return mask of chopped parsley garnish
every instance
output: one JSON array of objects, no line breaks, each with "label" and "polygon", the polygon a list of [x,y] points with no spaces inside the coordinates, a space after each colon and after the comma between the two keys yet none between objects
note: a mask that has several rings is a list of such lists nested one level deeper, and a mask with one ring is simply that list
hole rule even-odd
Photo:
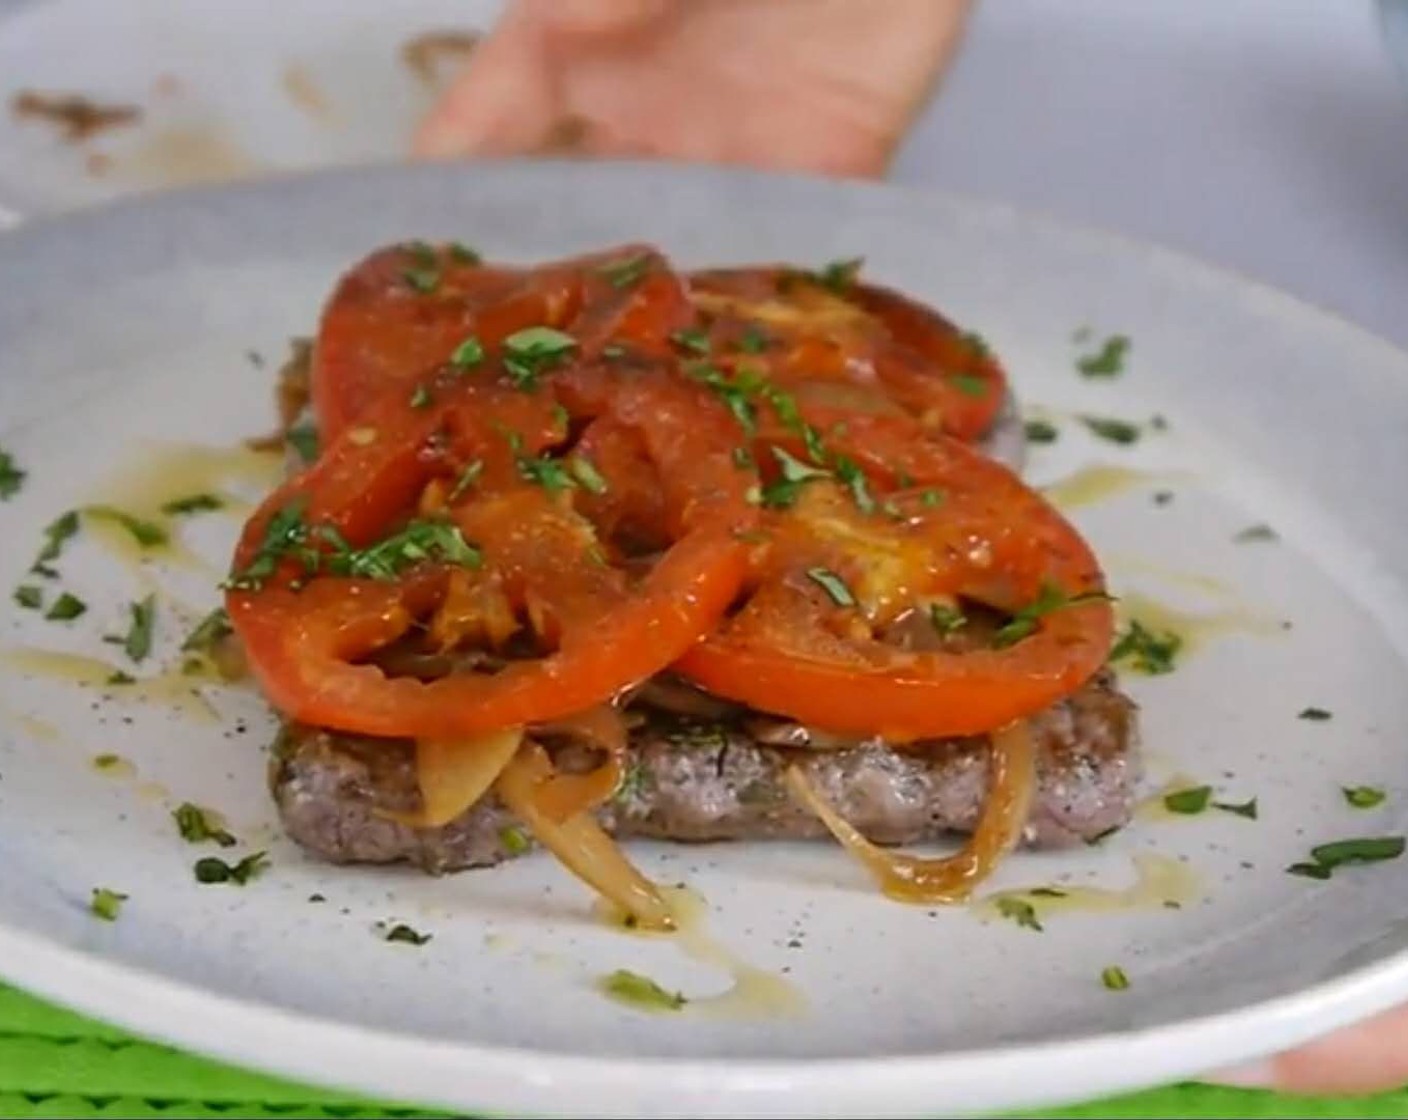
[{"label": "chopped parsley garnish", "polygon": [[788,508],[795,502],[802,486],[809,482],[831,477],[826,470],[806,464],[779,446],[771,446],[770,451],[781,469],[781,478],[760,490],[760,503],[770,508]]},{"label": "chopped parsley garnish", "polygon": [[38,610],[42,608],[42,589],[34,585],[21,585],[14,590],[12,597],[14,602],[23,609]]},{"label": "chopped parsley garnish", "polygon": [[601,986],[605,994],[619,1001],[648,1010],[661,1011],[677,1011],[683,1008],[688,1001],[681,993],[669,991],[652,979],[626,969],[618,969],[602,979]]},{"label": "chopped parsley garnish", "polygon": [[598,267],[597,271],[608,278],[613,287],[624,288],[632,286],[644,277],[650,266],[650,256],[645,254],[638,255],[620,260],[609,262]]},{"label": "chopped parsley garnish", "polygon": [[99,770],[107,770],[115,768],[121,764],[123,760],[120,755],[113,753],[104,753],[96,756],[92,759],[92,763],[95,768]]},{"label": "chopped parsley garnish", "polygon": [[9,452],[0,449],[0,500],[7,500],[19,492],[28,473],[17,466],[13,457]]},{"label": "chopped parsley garnish", "polygon": [[1366,786],[1357,786],[1353,787],[1342,787],[1342,792],[1345,799],[1350,806],[1361,809],[1373,808],[1381,804],[1386,798],[1385,792],[1381,788]]},{"label": "chopped parsley garnish", "polygon": [[1052,444],[1059,438],[1059,429],[1053,424],[1048,421],[1039,419],[1025,421],[1024,427],[1026,439],[1033,444]]},{"label": "chopped parsley garnish", "polygon": [[1043,931],[1034,906],[1026,900],[1009,896],[997,898],[997,908],[999,915],[1013,921],[1020,927],[1029,929],[1039,932]]},{"label": "chopped parsley garnish", "polygon": [[706,386],[723,402],[746,433],[751,434],[756,430],[756,407],[751,399],[761,386],[760,379],[741,370],[731,379],[718,369],[703,363],[689,363],[686,368],[689,375]]},{"label": "chopped parsley garnish", "polygon": [[692,327],[675,331],[670,337],[672,342],[682,350],[699,355],[708,355],[710,348],[710,342],[707,333],[699,328]]},{"label": "chopped parsley garnish", "polygon": [[807,569],[806,575],[826,592],[835,604],[842,607],[851,607],[856,605],[856,600],[850,589],[841,577],[828,569],[819,566]]},{"label": "chopped parsley garnish", "polygon": [[1212,802],[1212,808],[1235,815],[1254,820],[1258,818],[1258,811],[1257,798],[1254,797],[1243,803]]},{"label": "chopped parsley garnish", "polygon": [[140,518],[113,507],[100,505],[85,508],[84,513],[89,516],[115,522],[125,529],[142,549],[163,546],[169,541],[169,535],[166,529],[160,525]]},{"label": "chopped parsley garnish", "polygon": [[407,244],[405,248],[412,257],[415,265],[423,269],[433,269],[438,263],[438,258],[434,246],[424,240],[417,240]]},{"label": "chopped parsley garnish", "polygon": [[1385,861],[1397,858],[1403,853],[1406,839],[1402,836],[1359,838],[1332,842],[1310,849],[1311,861],[1293,864],[1286,869],[1290,874],[1322,880],[1328,880],[1335,870],[1342,865]]},{"label": "chopped parsley garnish", "polygon": [[1076,363],[1077,368],[1082,375],[1089,378],[1108,378],[1117,376],[1124,372],[1125,362],[1130,346],[1129,338],[1122,335],[1113,335],[1106,339],[1100,349],[1093,353],[1079,358]]},{"label": "chopped parsley garnish", "polygon": [[135,683],[136,678],[122,670],[114,670],[106,679],[105,684],[109,686],[118,686],[129,685]]},{"label": "chopped parsley garnish", "polygon": [[838,455],[833,458],[836,476],[848,489],[856,506],[862,513],[867,514],[874,512],[876,505],[874,498],[870,493],[866,477],[858,465],[847,456]]},{"label": "chopped parsley garnish", "polygon": [[216,607],[195,626],[184,640],[180,648],[184,652],[209,652],[217,643],[233,634],[233,629],[227,612],[224,607]]},{"label": "chopped parsley garnish", "polygon": [[733,449],[732,454],[732,458],[735,465],[741,469],[752,469],[756,468],[756,463],[750,449],[745,446],[738,446]]},{"label": "chopped parsley garnish", "polygon": [[960,341],[978,358],[988,357],[991,353],[991,348],[987,341],[981,334],[971,331],[965,331],[960,336]]},{"label": "chopped parsley garnish", "polygon": [[575,480],[563,461],[546,456],[542,457],[518,456],[516,460],[516,466],[520,476],[526,481],[542,487],[551,493],[556,493],[575,487]]},{"label": "chopped parsley garnish", "polygon": [[1101,979],[1105,988],[1114,991],[1122,991],[1130,988],[1130,982],[1124,970],[1118,966],[1108,966],[1101,971]]},{"label": "chopped parsley garnish", "polygon": [[150,594],[143,599],[129,604],[130,621],[127,633],[122,640],[124,650],[130,659],[139,663],[147,657],[151,650],[156,608],[156,597]]},{"label": "chopped parsley garnish", "polygon": [[310,421],[289,428],[284,434],[285,443],[290,446],[303,464],[310,464],[317,460],[319,449],[319,436],[316,428]]},{"label": "chopped parsley garnish", "polygon": [[523,830],[515,826],[505,826],[499,833],[500,844],[510,856],[520,855],[528,851],[531,846],[531,842]]},{"label": "chopped parsley garnish", "polygon": [[944,492],[930,488],[925,490],[920,493],[920,501],[922,505],[928,508],[933,508],[939,506],[944,500]]},{"label": "chopped parsley garnish", "polygon": [[459,474],[454,485],[448,494],[447,499],[451,504],[460,500],[475,483],[483,471],[483,461],[475,460],[466,465]]},{"label": "chopped parsley garnish", "polygon": [[222,510],[226,504],[225,500],[217,495],[209,493],[199,493],[171,500],[161,505],[161,512],[169,516],[185,516],[205,512]]},{"label": "chopped parsley garnish", "polygon": [[815,282],[837,294],[845,294],[850,291],[859,275],[864,263],[864,257],[835,260],[828,263],[811,276]]},{"label": "chopped parsley garnish", "polygon": [[89,906],[90,912],[99,919],[110,922],[116,921],[119,916],[123,903],[129,898],[127,894],[115,891],[108,888],[99,887],[92,890]]},{"label": "chopped parsley garnish", "polygon": [[30,568],[32,572],[51,578],[57,577],[57,572],[49,565],[61,555],[64,544],[78,533],[80,523],[77,511],[71,510],[66,512],[45,528],[43,532],[45,542]]},{"label": "chopped parsley garnish", "polygon": [[244,570],[234,575],[227,583],[228,587],[241,590],[257,590],[268,577],[274,574],[280,560],[291,554],[298,554],[316,560],[316,553],[308,546],[308,527],[302,518],[307,499],[301,496],[295,498],[275,512],[270,518],[265,528],[264,536],[253,558]]},{"label": "chopped parsley garnish", "polygon": [[1202,813],[1207,807],[1210,801],[1212,791],[1210,786],[1204,785],[1180,790],[1166,795],[1163,799],[1164,806],[1171,812],[1184,815],[1194,815]]},{"label": "chopped parsley garnish", "polygon": [[482,255],[472,247],[456,241],[449,244],[448,251],[450,258],[456,263],[470,266],[482,263]]},{"label": "chopped parsley garnish", "polygon": [[593,494],[600,495],[606,493],[608,485],[605,479],[590,460],[574,455],[568,461],[570,471],[577,481],[584,489]]},{"label": "chopped parsley garnish", "polygon": [[405,270],[402,275],[404,280],[412,289],[423,294],[433,293],[438,287],[441,278],[439,269],[434,267],[418,267]]},{"label": "chopped parsley garnish", "polygon": [[940,603],[931,603],[929,608],[930,620],[933,627],[939,634],[946,637],[955,633],[966,625],[968,620],[960,609]]},{"label": "chopped parsley garnish", "polygon": [[1140,437],[1141,431],[1137,424],[1118,419],[1088,415],[1083,415],[1079,418],[1091,432],[1098,437],[1120,445],[1129,445],[1135,443]]},{"label": "chopped parsley garnish", "polygon": [[637,761],[633,761],[626,767],[614,796],[615,801],[625,801],[638,796],[644,791],[649,779],[646,771],[643,765]]},{"label": "chopped parsley garnish", "polygon": [[383,941],[407,944],[419,947],[428,943],[433,938],[432,934],[422,933],[404,923],[397,923],[384,930]]},{"label": "chopped parsley garnish", "polygon": [[1279,537],[1275,530],[1265,524],[1255,524],[1239,531],[1233,537],[1234,542],[1241,543],[1276,541]]},{"label": "chopped parsley garnish", "polygon": [[392,580],[405,568],[422,561],[437,559],[445,563],[477,568],[481,562],[480,552],[465,540],[458,526],[447,521],[415,519],[409,522],[400,531],[364,549],[348,549],[332,553],[327,560],[328,570],[336,575],[381,580]]},{"label": "chopped parsley garnish", "polygon": [[194,864],[195,879],[202,884],[216,884],[231,883],[242,886],[258,876],[269,867],[266,852],[260,851],[248,855],[232,865],[216,857],[204,857]]},{"label": "chopped parsley garnish", "polygon": [[1034,601],[1016,611],[1008,622],[998,629],[993,636],[994,648],[1007,648],[1036,632],[1039,620],[1057,611],[1089,602],[1110,601],[1110,596],[1101,591],[1083,592],[1071,597],[1054,583],[1044,582]]},{"label": "chopped parsley garnish", "polygon": [[190,843],[214,842],[222,847],[231,847],[237,844],[236,838],[230,833],[219,825],[217,817],[211,811],[186,801],[172,811],[172,816],[182,839]]},{"label": "chopped parsley garnish", "polygon": [[309,903],[322,903],[326,902],[326,898],[323,894],[316,892],[309,895],[306,901]]},{"label": "chopped parsley garnish", "polygon": [[1131,620],[1128,627],[1119,637],[1111,651],[1109,660],[1113,662],[1128,661],[1134,670],[1151,675],[1160,675],[1173,671],[1174,661],[1183,644],[1182,636],[1170,631],[1157,632],[1146,627],[1137,620]]},{"label": "chopped parsley garnish", "polygon": [[767,335],[754,325],[749,325],[745,330],[739,340],[738,345],[739,349],[747,353],[754,354],[762,353],[769,346],[769,340]]},{"label": "chopped parsley garnish", "polygon": [[503,344],[503,365],[516,387],[529,392],[536,387],[538,378],[577,346],[577,342],[571,335],[548,326],[536,326],[520,330],[506,337]]},{"label": "chopped parsley garnish", "polygon": [[419,410],[427,408],[433,403],[433,397],[427,385],[422,384],[416,386],[409,398],[410,408]]},{"label": "chopped parsley garnish", "polygon": [[63,592],[53,603],[46,612],[44,616],[46,620],[57,621],[68,621],[78,618],[88,610],[85,602],[68,592]]},{"label": "chopped parsley garnish", "polygon": [[1328,721],[1333,718],[1332,713],[1328,710],[1319,707],[1309,706],[1302,709],[1298,714],[1298,718],[1302,720],[1318,722]]},{"label": "chopped parsley garnish", "polygon": [[1062,898],[1067,897],[1067,892],[1063,890],[1051,887],[1035,887],[1026,892],[1032,897],[1047,898]]},{"label": "chopped parsley garnish", "polygon": [[450,364],[462,369],[476,366],[484,360],[485,352],[483,345],[476,336],[469,336],[456,346],[450,356]]},{"label": "chopped parsley garnish", "polygon": [[981,377],[965,374],[950,376],[949,381],[962,395],[975,398],[980,398],[986,395],[988,391],[988,382]]}]

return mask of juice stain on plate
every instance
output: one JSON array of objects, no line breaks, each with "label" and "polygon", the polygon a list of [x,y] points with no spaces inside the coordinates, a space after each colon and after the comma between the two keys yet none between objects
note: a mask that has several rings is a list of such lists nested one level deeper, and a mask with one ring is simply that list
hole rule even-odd
[{"label": "juice stain on plate", "polygon": [[[698,893],[685,886],[661,887],[676,923],[675,931],[642,930],[629,925],[622,911],[608,900],[598,899],[594,904],[594,913],[606,924],[635,936],[670,939],[690,959],[725,972],[731,977],[732,985],[721,993],[698,997],[689,996],[669,1009],[710,1018],[753,1021],[776,1019],[794,1019],[804,1015],[808,1005],[804,994],[786,978],[748,964],[711,937],[706,929],[707,905]],[[648,1011],[660,1008],[642,1004]]]},{"label": "juice stain on plate", "polygon": [[[242,446],[224,447],[178,444],[149,448],[113,474],[83,508],[85,528],[110,552],[133,567],[148,559],[158,559],[188,567],[209,568],[180,542],[181,527],[190,519],[218,514],[244,515],[252,506],[252,499],[243,492],[266,493],[281,479],[282,457],[277,451],[261,451]],[[220,508],[179,513],[172,504],[208,496]]]},{"label": "juice stain on plate", "polygon": [[9,724],[39,742],[56,742],[60,740],[61,734],[55,725],[32,715],[0,708],[0,721]]},{"label": "juice stain on plate", "polygon": [[1215,639],[1234,633],[1268,637],[1285,633],[1277,619],[1239,607],[1229,607],[1211,612],[1187,612],[1170,607],[1143,593],[1131,592],[1117,596],[1116,613],[1124,623],[1137,622],[1152,633],[1175,635],[1179,640],[1179,656],[1190,656]]},{"label": "juice stain on plate", "polygon": [[1102,557],[1102,564],[1106,571],[1118,573],[1122,577],[1142,575],[1151,576],[1174,586],[1181,587],[1225,601],[1236,599],[1237,592],[1227,581],[1206,573],[1186,571],[1170,567],[1148,559],[1131,554],[1108,552]]},{"label": "juice stain on plate", "polygon": [[1168,480],[1171,476],[1168,472],[1156,472],[1121,466],[1097,464],[1083,468],[1042,488],[1042,492],[1049,501],[1060,509],[1067,510],[1097,504],[1146,483]]},{"label": "juice stain on plate", "polygon": [[1019,888],[997,892],[983,897],[971,905],[984,917],[1000,917],[1002,901],[1017,902],[1030,906],[1039,920],[1053,914],[1078,912],[1106,913],[1136,910],[1177,909],[1202,897],[1202,888],[1197,874],[1184,863],[1171,857],[1150,853],[1142,853],[1132,856],[1137,880],[1127,889],[1066,884]]},{"label": "juice stain on plate", "polygon": [[148,677],[138,677],[115,665],[100,659],[81,655],[28,647],[14,647],[0,652],[0,662],[26,674],[104,690],[104,694],[116,701],[135,700],[168,706],[173,710],[205,723],[218,722],[218,716],[211,704],[195,687],[203,678],[184,672],[179,668]]}]

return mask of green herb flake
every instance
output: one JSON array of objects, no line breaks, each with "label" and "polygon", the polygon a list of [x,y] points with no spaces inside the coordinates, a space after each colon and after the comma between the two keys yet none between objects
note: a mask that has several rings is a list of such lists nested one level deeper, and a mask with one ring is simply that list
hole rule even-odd
[{"label": "green herb flake", "polygon": [[32,572],[53,578],[58,575],[49,565],[59,557],[66,542],[77,534],[80,526],[78,511],[71,510],[64,513],[44,529],[43,534],[45,541],[31,567]]},{"label": "green herb flake", "polygon": [[327,558],[327,569],[335,575],[378,580],[393,580],[405,569],[417,563],[433,560],[475,569],[483,562],[479,550],[465,540],[459,527],[448,521],[415,519],[409,522],[399,531],[384,539],[363,549],[338,549]]},{"label": "green herb flake", "polygon": [[326,902],[326,896],[319,892],[315,892],[307,896],[306,902],[314,904],[322,903]]},{"label": "green herb flake", "polygon": [[515,856],[522,855],[530,849],[531,842],[523,830],[515,826],[506,826],[500,830],[499,837],[501,846],[509,856]]},{"label": "green herb flake", "polygon": [[1057,611],[1091,602],[1109,601],[1111,597],[1102,591],[1084,592],[1071,596],[1054,583],[1047,582],[1043,584],[1034,601],[1016,611],[1008,621],[993,634],[993,646],[998,649],[1007,648],[1035,633],[1041,619]]},{"label": "green herb flake", "polygon": [[1232,538],[1235,543],[1269,542],[1279,540],[1279,535],[1267,524],[1256,524],[1238,531]]},{"label": "green herb flake", "polygon": [[99,505],[85,508],[85,515],[117,523],[130,534],[139,547],[146,549],[159,547],[169,543],[169,534],[165,528],[158,524],[138,517],[110,506]]},{"label": "green herb flake", "polygon": [[576,340],[569,334],[548,326],[535,326],[516,331],[503,341],[504,367],[516,387],[524,391],[531,391],[536,387],[539,377],[562,359],[577,346]]},{"label": "green herb flake", "polygon": [[1068,892],[1063,890],[1051,887],[1037,887],[1031,889],[1027,892],[1030,896],[1040,898],[1063,898],[1068,896]]},{"label": "green herb flake", "polygon": [[516,459],[516,466],[519,474],[524,480],[539,486],[551,493],[556,493],[571,489],[575,486],[575,479],[563,461],[547,457],[536,457],[521,456]]},{"label": "green herb flake", "polygon": [[452,261],[458,264],[469,266],[474,266],[482,263],[482,256],[476,249],[456,241],[450,243],[448,247],[448,253]]},{"label": "green herb flake", "polygon": [[475,460],[466,465],[460,472],[454,485],[448,493],[447,500],[452,504],[457,502],[473,487],[483,470],[483,461]]},{"label": "green herb flake", "polygon": [[770,341],[767,335],[754,325],[749,325],[739,339],[738,348],[748,354],[760,354],[768,348]]},{"label": "green herb flake", "polygon": [[579,484],[589,492],[595,495],[605,494],[609,488],[606,480],[591,461],[580,456],[574,455],[568,461],[570,471]]},{"label": "green herb flake", "polygon": [[18,467],[11,453],[0,448],[0,500],[8,500],[19,492],[28,473]]},{"label": "green herb flake", "polygon": [[41,610],[43,604],[42,589],[34,585],[21,585],[16,588],[12,595],[13,601],[21,608],[31,610]]},{"label": "green herb flake", "polygon": [[931,623],[936,632],[945,637],[952,635],[966,626],[968,620],[961,610],[955,607],[936,602],[930,604],[929,611]]},{"label": "green herb flake", "polygon": [[1110,654],[1111,663],[1128,662],[1133,670],[1150,675],[1161,675],[1173,671],[1176,657],[1183,645],[1183,637],[1171,631],[1157,632],[1148,628],[1137,620],[1131,620],[1127,629],[1118,637]]},{"label": "green herb flake", "polygon": [[83,615],[88,609],[86,603],[82,600],[68,592],[63,592],[53,603],[45,613],[44,618],[51,621],[71,621]]},{"label": "green herb flake", "polygon": [[1124,991],[1130,987],[1130,982],[1124,970],[1118,966],[1108,966],[1101,971],[1101,981],[1105,988],[1112,991]]},{"label": "green herb flake", "polygon": [[1053,424],[1048,421],[1040,419],[1034,419],[1025,421],[1024,427],[1026,439],[1033,444],[1053,444],[1059,437],[1059,429]]},{"label": "green herb flake", "polygon": [[877,503],[869,490],[868,482],[865,475],[858,465],[848,457],[843,455],[836,455],[833,460],[836,477],[847,487],[856,506],[864,514],[874,513]]},{"label": "green herb flake", "polygon": [[960,374],[949,377],[949,383],[963,395],[972,398],[981,398],[987,395],[989,387],[986,380],[977,376],[965,374]]},{"label": "green herb flake", "polygon": [[1120,419],[1087,415],[1081,415],[1080,420],[1093,434],[1102,439],[1121,445],[1129,445],[1138,441],[1142,432],[1137,425]]},{"label": "green herb flake", "polygon": [[438,288],[441,278],[440,271],[434,267],[418,267],[405,270],[402,274],[405,283],[414,290],[422,294],[431,294]]},{"label": "green herb flake", "polygon": [[1208,807],[1212,791],[1210,786],[1202,785],[1172,792],[1164,796],[1163,803],[1168,811],[1182,815],[1196,815],[1201,813]]},{"label": "green herb flake", "polygon": [[613,999],[644,1010],[655,1011],[680,1011],[688,1001],[681,993],[668,991],[655,981],[630,970],[618,969],[602,979],[600,985],[603,992]]},{"label": "green herb flake", "polygon": [[1076,366],[1079,372],[1087,378],[1110,378],[1118,376],[1124,372],[1126,359],[1130,348],[1130,339],[1123,335],[1114,335],[1107,338],[1101,347],[1093,353],[1077,359]]},{"label": "green herb flake", "polygon": [[1042,933],[1043,927],[1038,918],[1035,907],[1027,900],[1011,896],[1002,896],[997,899],[996,904],[999,915],[1013,921],[1020,927]]},{"label": "green herb flake", "polygon": [[697,355],[707,355],[710,350],[710,341],[706,332],[700,328],[692,327],[675,331],[670,337],[672,342],[682,350]]},{"label": "green herb flake", "polygon": [[115,670],[105,679],[105,684],[109,686],[122,686],[132,684],[136,682],[136,678],[130,674],[122,670]]},{"label": "green herb flake", "polygon": [[1342,793],[1347,803],[1354,808],[1363,809],[1375,808],[1386,800],[1386,793],[1380,788],[1368,786],[1356,786],[1354,787],[1342,787]]},{"label": "green herb flake", "polygon": [[639,254],[634,256],[606,263],[597,268],[597,272],[607,278],[614,288],[625,288],[633,286],[641,280],[650,269],[651,257],[647,254]]},{"label": "green herb flake", "polygon": [[422,384],[415,387],[409,398],[409,404],[412,409],[421,410],[428,408],[433,402],[432,394],[426,385]]},{"label": "green herb flake", "polygon": [[156,600],[154,595],[148,595],[143,599],[129,604],[130,623],[128,631],[122,641],[124,650],[130,659],[139,663],[147,657],[151,650],[156,610]]},{"label": "green herb flake", "polygon": [[982,334],[972,331],[965,331],[960,336],[960,342],[965,345],[974,356],[980,359],[989,357],[992,352],[991,347]]},{"label": "green herb flake", "polygon": [[103,753],[93,757],[92,762],[93,767],[101,771],[105,771],[117,768],[122,764],[123,760],[120,755],[113,753]]},{"label": "green herb flake", "polygon": [[1217,810],[1252,820],[1258,819],[1258,807],[1257,798],[1254,797],[1243,803],[1213,802],[1211,807]]},{"label": "green herb flake", "polygon": [[1334,717],[1331,711],[1319,707],[1309,706],[1302,709],[1298,714],[1297,718],[1308,721],[1317,722],[1322,722],[1331,720]]},{"label": "green herb flake", "polygon": [[237,844],[237,839],[220,825],[218,816],[211,811],[186,801],[172,811],[172,816],[182,839],[190,843],[214,842],[221,847],[231,847]]},{"label": "green herb flake", "polygon": [[756,462],[750,449],[745,446],[736,446],[732,452],[732,458],[734,465],[741,469],[751,470],[756,468]]},{"label": "green herb flake", "polygon": [[864,265],[864,257],[857,257],[832,261],[823,266],[819,271],[813,274],[813,280],[834,293],[844,295],[852,289]]},{"label": "green herb flake", "polygon": [[292,449],[302,464],[309,465],[316,461],[319,453],[319,436],[316,428],[310,421],[288,428],[283,435],[287,446]]},{"label": "green herb flake", "polygon": [[161,507],[161,513],[170,516],[187,516],[205,512],[217,511],[225,508],[226,502],[222,497],[209,493],[199,493],[167,501]]},{"label": "green herb flake", "polygon": [[451,353],[449,360],[452,365],[460,369],[466,369],[479,365],[485,359],[485,351],[483,345],[476,336],[469,336],[459,343]]},{"label": "green herb flake", "polygon": [[114,922],[119,917],[123,903],[128,899],[129,895],[107,888],[93,888],[90,899],[89,909],[92,914],[103,921]]},{"label": "green herb flake", "polygon": [[191,631],[183,641],[180,648],[182,652],[208,652],[220,642],[234,633],[228,613],[224,607],[217,607],[205,616]]},{"label": "green herb flake", "polygon": [[780,469],[781,477],[759,491],[761,504],[770,508],[788,508],[794,504],[803,486],[808,483],[830,477],[829,472],[801,461],[781,447],[773,446],[769,449]]},{"label": "green herb flake", "polygon": [[1406,839],[1402,836],[1358,838],[1327,843],[1311,849],[1311,861],[1293,864],[1286,869],[1289,874],[1321,880],[1329,879],[1337,868],[1343,865],[1380,862],[1398,858],[1404,851]]},{"label": "green herb flake", "polygon": [[805,575],[823,589],[835,604],[842,607],[852,607],[856,605],[856,599],[848,586],[839,575],[823,567],[812,567],[807,570]]},{"label": "green herb flake", "polygon": [[925,490],[920,493],[920,501],[923,506],[927,508],[935,508],[942,504],[944,497],[943,491],[930,488]]},{"label": "green herb flake", "polygon": [[397,923],[385,929],[382,939],[387,942],[406,944],[419,947],[425,945],[433,938],[433,934],[423,933],[404,923]]},{"label": "green herb flake", "polygon": [[245,857],[232,865],[216,857],[204,857],[194,863],[194,876],[199,883],[208,885],[230,883],[236,885],[243,886],[264,872],[269,866],[266,852],[259,851]]}]

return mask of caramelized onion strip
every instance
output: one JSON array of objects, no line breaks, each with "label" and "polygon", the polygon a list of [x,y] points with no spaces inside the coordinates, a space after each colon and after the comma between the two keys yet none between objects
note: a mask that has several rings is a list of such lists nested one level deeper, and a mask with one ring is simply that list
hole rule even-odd
[{"label": "caramelized onion strip", "polygon": [[618,788],[624,775],[628,738],[624,720],[620,712],[608,703],[579,714],[533,727],[535,733],[568,736],[604,754],[602,763],[586,773],[564,773],[559,771],[542,786],[536,798],[537,809],[555,823],[559,824],[577,815],[591,811],[608,799]]},{"label": "caramelized onion strip", "polygon": [[420,740],[416,745],[416,768],[422,803],[420,811],[407,813],[383,811],[381,815],[416,828],[436,828],[449,823],[475,804],[492,786],[512,758],[522,739],[523,728],[510,728],[470,740],[450,741]]},{"label": "caramelized onion strip", "polygon": [[495,788],[506,806],[517,815],[538,840],[573,873],[635,920],[641,927],[663,931],[675,928],[670,908],[654,884],[634,868],[614,842],[589,814],[580,814],[562,822],[553,821],[538,804],[543,788],[550,783],[556,773],[551,760],[539,744],[527,739],[500,776]]},{"label": "caramelized onion strip", "polygon": [[803,769],[795,764],[789,767],[784,778],[792,795],[821,820],[841,844],[872,873],[886,895],[900,901],[930,905],[963,901],[995,868],[999,861],[1016,845],[1027,820],[1035,785],[1035,758],[1031,733],[1025,721],[1016,721],[992,736],[989,766],[989,791],[978,826],[964,847],[954,855],[938,859],[924,859],[893,852],[871,843],[828,803]]}]

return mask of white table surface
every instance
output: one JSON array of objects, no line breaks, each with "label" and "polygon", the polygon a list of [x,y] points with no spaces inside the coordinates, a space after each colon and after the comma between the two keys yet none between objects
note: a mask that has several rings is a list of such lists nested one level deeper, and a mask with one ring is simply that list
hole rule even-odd
[{"label": "white table surface", "polygon": [[[1275,284],[1408,346],[1408,92],[1385,52],[1374,0],[980,0],[968,40],[950,76],[897,162],[895,178],[994,198],[1175,247]],[[281,0],[278,20],[267,19],[272,5],[231,0],[0,0],[0,68],[0,94],[29,82],[74,87],[121,99],[149,95],[152,73],[170,67],[181,73],[198,104],[179,107],[212,118],[221,130],[280,168],[381,154],[392,158],[420,104],[393,56],[401,34],[453,19],[482,25],[499,3],[489,0]],[[29,210],[85,204],[127,189],[115,178],[85,181],[79,160],[30,127],[0,120],[0,207]],[[291,58],[327,79],[346,110],[335,128],[316,129],[275,96],[281,67]]]}]

